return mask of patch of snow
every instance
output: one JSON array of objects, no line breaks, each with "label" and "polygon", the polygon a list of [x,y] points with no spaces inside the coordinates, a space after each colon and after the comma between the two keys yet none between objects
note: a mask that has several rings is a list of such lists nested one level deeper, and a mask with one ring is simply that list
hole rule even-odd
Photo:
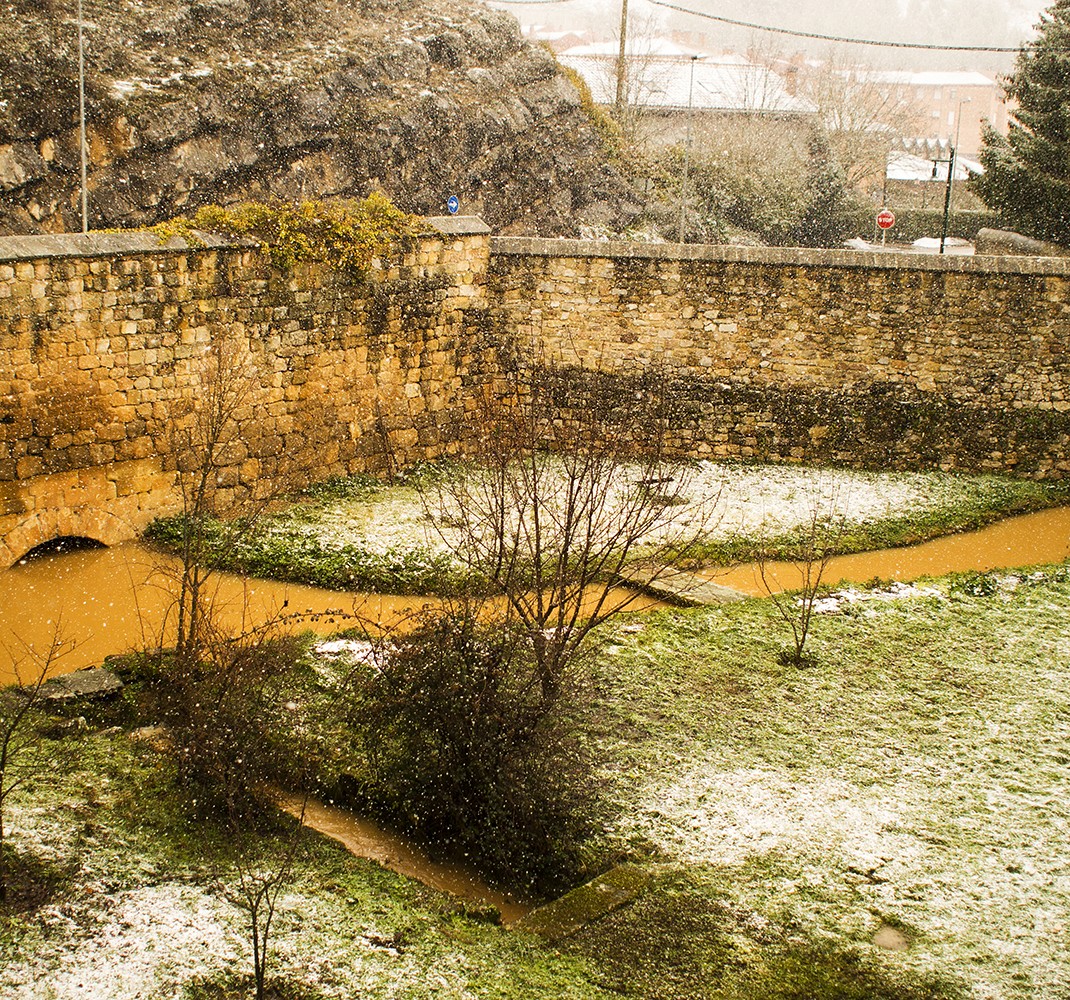
[{"label": "patch of snow", "polygon": [[83,929],[75,939],[65,934],[58,936],[59,953],[45,950],[27,962],[10,964],[0,976],[0,993],[9,1000],[127,1000],[134,998],[181,995],[177,985],[196,975],[209,975],[215,970],[245,958],[248,950],[233,908],[193,886],[167,885],[137,889],[101,900],[94,905],[49,907],[40,914],[45,925],[74,921],[97,924]]},{"label": "patch of snow", "polygon": [[872,603],[886,603],[917,598],[926,598],[947,599],[942,591],[934,587],[900,582],[894,582],[889,587],[863,591],[852,588],[837,591],[814,600],[813,609],[816,614],[839,614],[845,605],[849,606],[864,605]]},{"label": "patch of snow", "polygon": [[801,856],[823,855],[835,850],[849,865],[867,870],[918,852],[917,839],[888,832],[899,824],[896,812],[885,800],[832,776],[818,780],[792,781],[781,772],[752,768],[718,771],[706,763],[680,773],[672,784],[650,787],[640,803],[636,820],[661,847],[690,863],[739,865],[754,855],[772,851]]}]

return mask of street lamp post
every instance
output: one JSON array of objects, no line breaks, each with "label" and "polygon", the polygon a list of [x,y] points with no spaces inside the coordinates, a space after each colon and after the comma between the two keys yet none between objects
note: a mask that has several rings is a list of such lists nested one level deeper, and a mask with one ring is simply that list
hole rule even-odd
[{"label": "street lamp post", "polygon": [[946,198],[944,225],[944,236],[941,242],[941,253],[945,252],[943,248],[946,237],[953,193],[954,181],[954,173],[957,157],[957,152],[960,147],[961,117],[963,104],[971,102],[971,98],[967,96],[959,100],[956,115],[956,125],[954,143],[951,148],[951,157],[952,161],[949,167],[949,175]]},{"label": "street lamp post", "polygon": [[683,178],[677,236],[677,242],[683,242],[688,187],[689,163],[692,140],[693,101],[695,66],[699,55],[691,55],[691,61],[687,125],[683,174]]}]

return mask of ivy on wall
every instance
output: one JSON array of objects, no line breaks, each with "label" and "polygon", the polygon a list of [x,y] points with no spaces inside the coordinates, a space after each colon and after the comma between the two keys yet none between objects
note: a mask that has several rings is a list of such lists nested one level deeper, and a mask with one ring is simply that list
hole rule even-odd
[{"label": "ivy on wall", "polygon": [[232,206],[208,205],[200,208],[190,217],[180,216],[151,228],[164,240],[178,235],[194,246],[203,244],[203,234],[211,234],[227,238],[252,239],[279,269],[288,269],[302,262],[321,262],[350,274],[359,274],[367,270],[374,258],[389,257],[405,239],[421,232],[421,220],[396,208],[384,194],[374,192],[363,200],[307,201],[298,204],[250,202]]}]

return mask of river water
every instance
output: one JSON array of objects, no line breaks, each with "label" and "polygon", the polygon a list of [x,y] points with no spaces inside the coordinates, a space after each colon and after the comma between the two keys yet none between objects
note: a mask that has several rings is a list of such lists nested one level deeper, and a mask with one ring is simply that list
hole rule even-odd
[{"label": "river water", "polygon": [[[837,557],[832,560],[822,578],[823,583],[834,585],[841,582],[863,584],[875,578],[908,582],[927,576],[937,576],[953,572],[981,571],[1060,562],[1070,557],[1070,507],[1050,510],[1009,518],[976,531],[947,536],[912,546]],[[757,566],[748,564],[728,569],[709,570],[706,575],[718,583],[754,596],[765,596],[768,592]],[[771,563],[766,566],[766,579],[775,590],[798,589],[802,584],[802,570],[793,563]]]},{"label": "river water", "polygon": [[[178,561],[135,542],[110,548],[89,549],[31,559],[0,573],[0,684],[13,682],[16,663],[33,670],[26,647],[44,651],[55,634],[73,646],[55,661],[54,672],[65,672],[101,662],[106,655],[167,643]],[[910,547],[838,557],[828,567],[823,581],[864,583],[876,577],[904,581],[956,571],[985,570],[1063,561],[1070,555],[1070,508],[1060,508],[1003,520],[978,531],[949,536]],[[431,599],[333,592],[313,587],[218,574],[212,577],[213,599],[222,624],[235,630],[280,614],[287,617],[287,627],[330,634],[358,621],[395,623],[429,603]],[[768,593],[755,566],[746,565],[707,573],[717,582],[755,596]],[[798,588],[801,572],[790,562],[767,566],[766,578],[782,589]],[[646,598],[634,606],[639,609],[664,606]]]}]

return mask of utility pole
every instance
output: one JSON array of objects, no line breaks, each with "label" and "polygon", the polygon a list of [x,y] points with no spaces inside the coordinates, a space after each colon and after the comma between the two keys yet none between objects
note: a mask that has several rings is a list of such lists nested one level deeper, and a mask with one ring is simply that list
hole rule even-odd
[{"label": "utility pole", "polygon": [[698,55],[691,55],[691,62],[687,125],[683,171],[683,178],[677,236],[677,242],[682,243],[684,239],[684,230],[688,187],[689,163],[692,141],[693,97],[694,85],[695,65],[699,57]]},{"label": "utility pole", "polygon": [[82,234],[88,233],[87,165],[87,148],[85,94],[84,48],[82,0],[78,0],[77,8],[78,30],[79,99],[80,129],[80,172],[81,194],[81,216]]},{"label": "utility pole", "polygon": [[967,96],[961,99],[958,104],[956,116],[956,125],[954,143],[951,147],[950,155],[949,174],[946,191],[943,230],[940,248],[940,254],[944,253],[944,246],[946,241],[953,195],[954,177],[958,150],[960,146],[961,118],[963,105],[970,102],[971,98]]},{"label": "utility pole", "polygon": [[615,110],[619,118],[625,104],[626,96],[626,63],[627,29],[628,0],[621,0],[621,13],[619,39],[619,48],[616,83]]}]

